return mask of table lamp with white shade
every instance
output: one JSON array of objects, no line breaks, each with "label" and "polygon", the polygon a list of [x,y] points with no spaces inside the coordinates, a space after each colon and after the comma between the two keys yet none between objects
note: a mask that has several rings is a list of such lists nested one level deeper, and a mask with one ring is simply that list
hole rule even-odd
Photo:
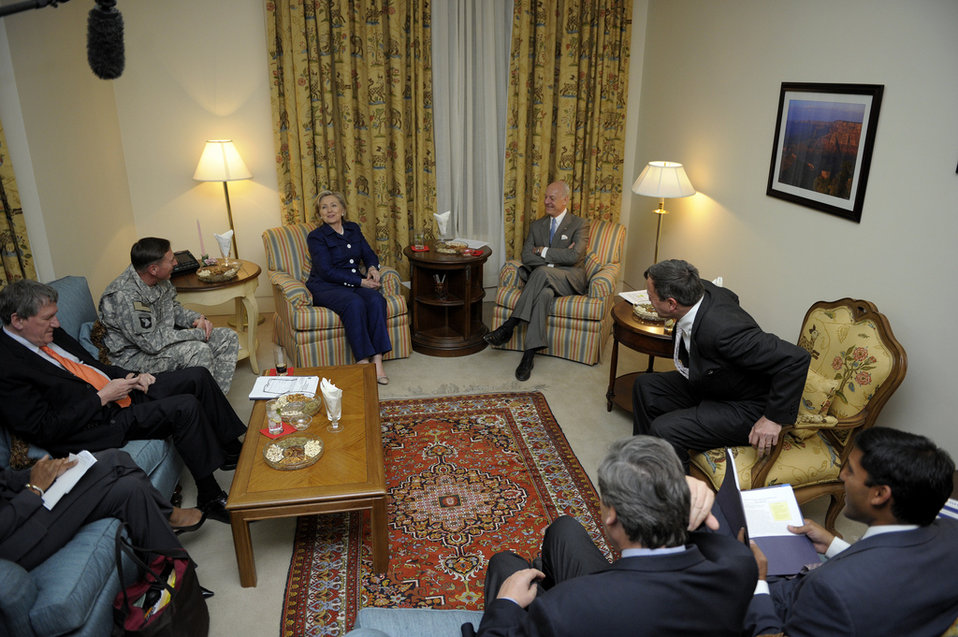
[{"label": "table lamp with white shade", "polygon": [[232,241],[235,257],[239,259],[234,225],[232,216],[227,182],[232,181],[250,179],[252,175],[236,149],[232,140],[207,140],[202,154],[192,179],[199,181],[222,181],[223,185],[230,228],[233,232]]},{"label": "table lamp with white shade", "polygon": [[659,207],[653,211],[658,216],[653,263],[657,263],[662,218],[667,212],[664,207],[664,198],[674,198],[690,196],[696,192],[689,180],[681,163],[666,161],[652,161],[643,170],[633,184],[632,191],[637,194],[659,198]]}]

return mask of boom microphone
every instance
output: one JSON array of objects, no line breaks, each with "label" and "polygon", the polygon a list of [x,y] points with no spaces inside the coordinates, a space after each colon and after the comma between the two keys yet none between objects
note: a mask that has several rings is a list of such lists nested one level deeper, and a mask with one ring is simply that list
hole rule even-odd
[{"label": "boom microphone", "polygon": [[88,60],[91,69],[95,75],[102,79],[114,79],[120,76],[123,72],[125,61],[123,35],[123,19],[116,7],[116,0],[96,0],[96,6],[90,10],[88,18],[87,46]]}]

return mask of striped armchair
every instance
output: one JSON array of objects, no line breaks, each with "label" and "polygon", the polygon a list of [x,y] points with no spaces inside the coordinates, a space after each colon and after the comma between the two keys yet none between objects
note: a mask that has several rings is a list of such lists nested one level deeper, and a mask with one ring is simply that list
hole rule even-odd
[{"label": "striped armchair", "polygon": [[[355,359],[345,337],[345,331],[338,314],[326,308],[313,306],[312,296],[305,284],[311,270],[311,261],[307,245],[307,234],[316,227],[310,223],[300,223],[292,225],[268,229],[262,234],[267,258],[267,273],[273,292],[276,311],[273,340],[283,346],[292,364],[297,367],[352,364]],[[393,350],[384,356],[385,360],[408,357],[411,353],[410,322],[406,301],[398,271],[383,265],[381,269],[382,289],[387,302],[387,327]]]},{"label": "striped armchair", "polygon": [[[548,348],[542,353],[592,365],[599,362],[603,345],[611,331],[611,310],[616,288],[616,281],[620,271],[625,235],[625,227],[607,221],[593,220],[590,224],[590,236],[585,266],[590,282],[587,294],[558,297],[547,321]],[[520,295],[524,283],[519,276],[520,261],[508,260],[500,272],[493,316],[493,328],[502,325],[511,315]],[[520,324],[514,331],[511,340],[498,348],[524,351],[525,324]]]}]

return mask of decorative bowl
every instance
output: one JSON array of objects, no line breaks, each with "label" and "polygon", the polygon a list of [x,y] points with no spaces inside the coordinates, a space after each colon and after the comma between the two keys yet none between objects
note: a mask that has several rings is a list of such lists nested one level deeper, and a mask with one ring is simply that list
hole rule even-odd
[{"label": "decorative bowl", "polygon": [[321,438],[311,434],[292,434],[272,441],[266,445],[263,452],[265,463],[276,470],[296,470],[310,466],[320,459],[324,449],[324,444]]},{"label": "decorative bowl", "polygon": [[241,265],[239,261],[227,260],[218,260],[215,265],[203,265],[196,271],[196,275],[201,281],[208,282],[218,282],[230,280],[237,277]]},{"label": "decorative bowl", "polygon": [[663,323],[667,320],[659,315],[658,315],[651,303],[640,303],[633,305],[633,314],[640,319],[659,323]]},{"label": "decorative bowl", "polygon": [[309,427],[313,416],[319,412],[322,402],[320,394],[305,392],[290,392],[279,396],[276,400],[276,408],[283,421],[290,424],[300,431]]}]

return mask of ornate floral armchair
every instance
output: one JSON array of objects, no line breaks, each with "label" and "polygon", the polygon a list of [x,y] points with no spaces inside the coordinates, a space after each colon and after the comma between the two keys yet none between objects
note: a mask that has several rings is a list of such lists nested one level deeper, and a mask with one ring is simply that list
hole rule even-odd
[{"label": "ornate floral armchair", "polygon": [[[313,306],[312,296],[305,284],[311,270],[311,261],[306,240],[308,233],[315,228],[315,224],[299,223],[292,225],[268,229],[262,235],[266,252],[268,276],[273,290],[276,312],[273,340],[284,347],[292,365],[299,367],[349,364],[355,362],[345,336],[345,331],[338,315],[327,308]],[[393,350],[384,356],[385,360],[408,357],[411,353],[410,324],[406,301],[398,271],[384,266],[381,270],[382,289],[387,303],[387,327]]]},{"label": "ornate floral armchair", "polygon": [[[732,448],[742,489],[748,489],[790,482],[800,504],[825,495],[831,498],[824,525],[834,533],[834,523],[844,506],[844,488],[837,475],[851,450],[855,432],[873,426],[881,409],[903,380],[907,366],[906,353],[895,337],[885,316],[871,302],[846,298],[837,301],[815,303],[806,314],[798,344],[810,352],[811,362],[797,422],[783,428],[779,443],[766,458],[759,460],[753,447],[748,446]],[[724,448],[692,455],[692,475],[708,480],[717,489],[725,475]]]},{"label": "ornate floral armchair", "polygon": [[[587,294],[558,297],[548,318],[546,332],[549,345],[543,353],[593,365],[599,362],[603,344],[611,332],[611,310],[616,288],[616,280],[620,271],[625,234],[624,226],[605,221],[594,220],[590,224],[590,236],[585,266],[590,283]],[[497,328],[510,317],[525,284],[519,276],[520,260],[508,260],[500,271],[493,315],[493,329]],[[511,339],[499,348],[523,351],[526,328],[524,324],[516,328]]]}]

